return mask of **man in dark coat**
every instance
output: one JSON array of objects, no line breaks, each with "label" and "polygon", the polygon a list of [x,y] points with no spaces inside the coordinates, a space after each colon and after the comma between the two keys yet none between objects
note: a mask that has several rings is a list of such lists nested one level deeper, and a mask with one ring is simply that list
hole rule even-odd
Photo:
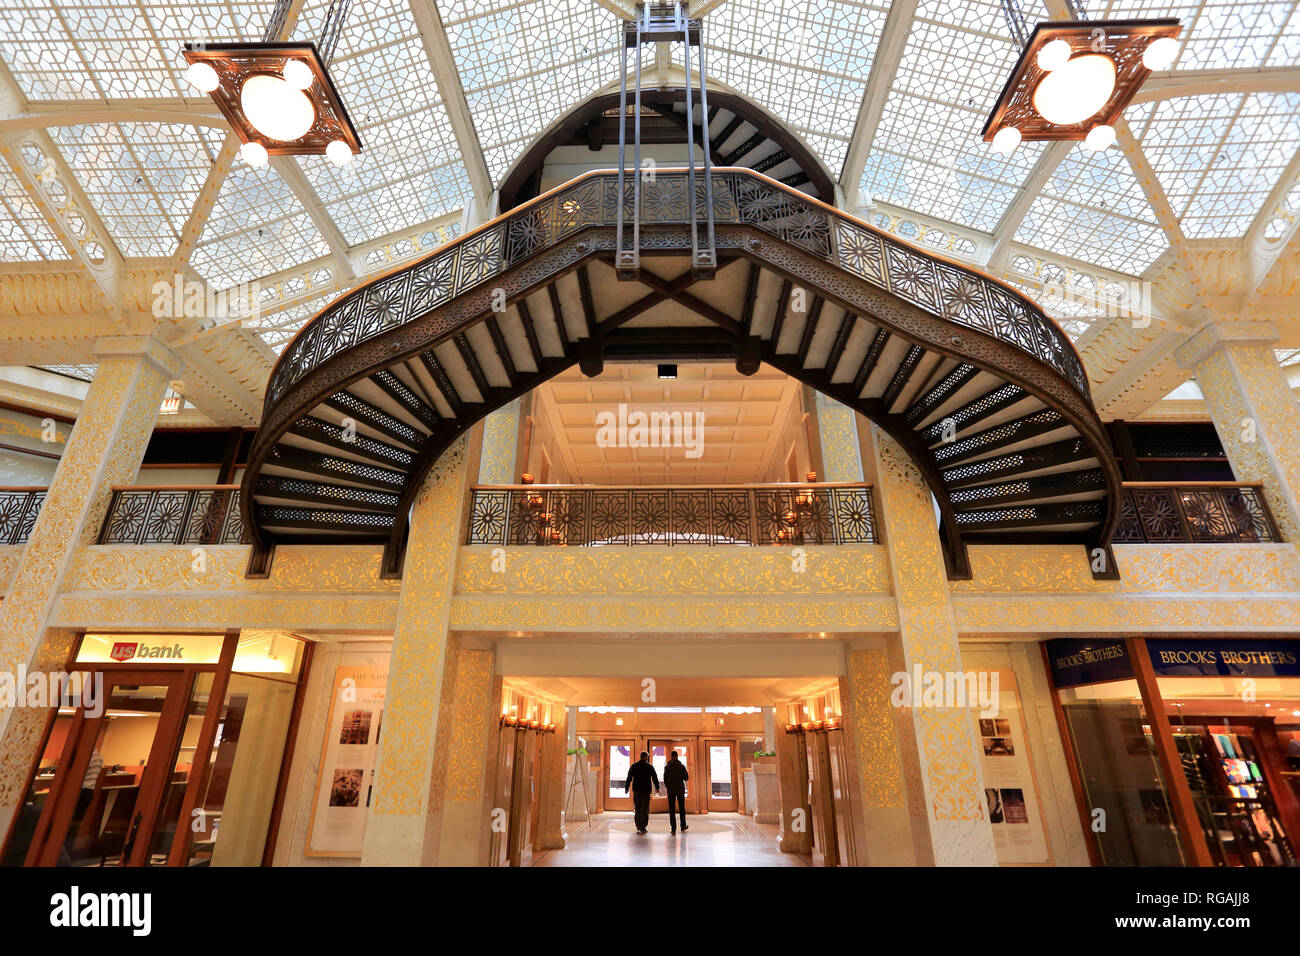
[{"label": "man in dark coat", "polygon": [[669,821],[674,835],[677,831],[674,807],[676,805],[680,819],[681,829],[684,833],[688,828],[684,803],[686,781],[690,778],[686,766],[679,760],[678,751],[672,751],[664,772],[664,785],[667,792]]},{"label": "man in dark coat", "polygon": [[660,782],[647,752],[642,752],[639,760],[630,767],[625,783],[625,792],[631,787],[634,802],[635,824],[638,834],[643,834],[647,832],[649,817],[650,787],[652,782],[656,793],[660,790]]}]

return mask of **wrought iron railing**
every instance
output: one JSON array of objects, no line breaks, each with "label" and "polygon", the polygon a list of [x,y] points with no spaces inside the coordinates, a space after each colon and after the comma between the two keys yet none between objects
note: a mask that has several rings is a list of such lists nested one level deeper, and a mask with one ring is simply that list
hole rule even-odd
[{"label": "wrought iron railing", "polygon": [[214,486],[164,487],[133,487],[115,488],[98,540],[102,544],[231,544],[248,543],[240,511],[238,485],[219,485]]},{"label": "wrought iron railing", "polygon": [[[833,263],[866,282],[895,295],[936,316],[1016,346],[1059,371],[1088,400],[1090,388],[1081,361],[1065,333],[1029,298],[990,276],[913,245],[752,170],[720,167],[712,175],[714,224],[752,227]],[[590,172],[519,207],[446,245],[424,259],[374,281],[338,299],[307,324],[284,351],[271,376],[264,399],[267,411],[297,381],[337,354],[415,320],[472,289],[489,284],[502,272],[583,230],[603,227],[613,230],[619,221],[618,171]],[[684,226],[690,214],[688,175],[684,170],[661,170],[640,188],[640,220],[643,232],[657,226]],[[622,218],[631,217],[632,183],[624,184]],[[696,182],[697,199],[705,184]]]},{"label": "wrought iron railing", "polygon": [[0,488],[0,544],[7,545],[22,544],[27,541],[46,496],[47,489],[34,487]]},{"label": "wrought iron railing", "polygon": [[474,489],[466,543],[475,544],[566,546],[630,545],[798,545],[872,543],[878,542],[870,485],[857,484],[812,484],[783,486],[624,488],[557,486],[513,486]]},{"label": "wrought iron railing", "polygon": [[1280,542],[1282,538],[1260,486],[1240,483],[1192,483],[1173,485],[1146,483],[1126,483],[1123,489],[1120,520],[1113,540],[1117,543],[1243,543]]}]

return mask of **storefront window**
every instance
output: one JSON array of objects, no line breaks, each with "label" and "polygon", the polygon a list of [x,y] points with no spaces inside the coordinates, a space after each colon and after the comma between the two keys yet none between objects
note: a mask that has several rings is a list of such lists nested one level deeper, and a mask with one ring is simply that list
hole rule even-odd
[{"label": "storefront window", "polygon": [[[1203,841],[1211,862],[1221,866],[1295,866],[1294,840],[1300,820],[1300,641],[1227,637],[1223,639],[1123,641],[1058,639],[1047,643],[1048,657],[1096,848],[1104,865],[1190,865],[1189,841]],[[1173,742],[1174,766],[1161,766],[1146,700],[1161,713]],[[1142,648],[1149,663],[1145,697],[1136,674],[1133,648]],[[1174,783],[1184,792],[1184,831],[1180,834],[1172,809]]]},{"label": "storefront window", "polygon": [[279,766],[291,718],[303,651],[303,643],[281,634],[270,635],[253,632],[241,637],[227,687],[206,773],[194,805],[191,824],[193,836],[186,858],[186,866],[260,866],[274,802]]},{"label": "storefront window", "polygon": [[1181,866],[1184,860],[1169,798],[1135,681],[1120,681],[1061,690],[1061,706],[1076,759],[1092,831],[1103,866]]}]

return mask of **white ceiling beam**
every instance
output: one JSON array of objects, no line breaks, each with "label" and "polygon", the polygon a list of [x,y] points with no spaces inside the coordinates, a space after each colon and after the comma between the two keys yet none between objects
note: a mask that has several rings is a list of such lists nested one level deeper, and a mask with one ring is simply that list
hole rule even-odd
[{"label": "white ceiling beam", "polygon": [[862,174],[873,144],[901,59],[916,11],[917,0],[894,0],[885,21],[868,76],[865,90],[849,149],[846,155],[839,181],[849,208],[853,209],[860,205],[859,190]]},{"label": "white ceiling beam", "polygon": [[1003,270],[1014,237],[1028,212],[1046,184],[1069,152],[1076,144],[1072,142],[1053,142],[1042,152],[1012,203],[1004,213],[994,230],[994,240],[984,264],[992,271]]},{"label": "white ceiling beam", "polygon": [[[1280,259],[1291,251],[1300,230],[1300,203],[1289,207],[1286,202],[1287,194],[1300,183],[1300,152],[1297,152],[1280,177],[1243,239],[1244,264],[1242,311],[1247,311],[1257,302],[1266,278]],[[1285,224],[1280,234],[1270,241],[1265,238],[1266,231],[1274,218],[1281,218]]]},{"label": "white ceiling beam", "polygon": [[217,129],[229,129],[229,122],[219,114],[198,112],[182,109],[166,109],[116,105],[112,106],[78,104],[76,108],[50,111],[43,105],[40,113],[27,112],[17,115],[6,115],[0,118],[0,132],[14,132],[32,129],[49,129],[77,125],[119,123],[154,123],[198,126]]},{"label": "white ceiling beam", "polygon": [[1300,67],[1280,67],[1280,68],[1192,70],[1157,73],[1148,78],[1131,101],[1134,105],[1193,95],[1260,92],[1300,92]]},{"label": "white ceiling beam", "polygon": [[459,148],[474,194],[480,218],[484,220],[488,217],[494,187],[487,167],[482,148],[441,16],[433,0],[408,0],[445,109]]},{"label": "white ceiling beam", "polygon": [[324,207],[323,203],[307,181],[296,161],[290,156],[276,156],[271,158],[270,165],[281,177],[303,207],[334,256],[340,271],[346,280],[355,279],[357,272],[349,252],[348,244]]}]

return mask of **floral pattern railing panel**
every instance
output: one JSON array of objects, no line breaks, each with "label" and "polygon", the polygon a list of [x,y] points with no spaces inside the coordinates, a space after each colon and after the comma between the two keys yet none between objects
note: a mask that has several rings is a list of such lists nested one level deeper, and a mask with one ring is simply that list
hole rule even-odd
[{"label": "floral pattern railing panel", "polygon": [[[981,272],[940,258],[749,170],[715,171],[713,184],[715,224],[750,226],[833,263],[861,279],[953,323],[1011,343],[1057,370],[1086,398],[1090,398],[1089,384],[1080,361],[1064,332],[1030,300]],[[311,321],[285,350],[271,376],[265,397],[268,410],[296,381],[340,352],[421,317],[584,228],[616,226],[619,214],[617,172],[591,174],[516,209],[400,271],[373,281],[339,300]],[[641,191],[642,230],[685,224],[690,210],[686,172],[660,171]],[[625,182],[621,213],[630,217],[633,187]],[[695,184],[703,209],[703,182]]]},{"label": "floral pattern railing panel", "polygon": [[473,491],[467,544],[567,546],[628,545],[791,545],[877,543],[870,485],[736,488],[480,488]]},{"label": "floral pattern railing panel", "polygon": [[9,488],[0,490],[0,544],[9,545],[26,543],[38,516],[46,495],[46,489]]},{"label": "floral pattern railing panel", "polygon": [[1282,539],[1259,485],[1184,485],[1127,487],[1123,489],[1121,515],[1114,539],[1115,543],[1245,543],[1278,542]]},{"label": "floral pattern railing panel", "polygon": [[137,488],[115,489],[98,540],[99,544],[233,544],[248,543],[240,511],[238,487],[213,487],[209,488]]}]

